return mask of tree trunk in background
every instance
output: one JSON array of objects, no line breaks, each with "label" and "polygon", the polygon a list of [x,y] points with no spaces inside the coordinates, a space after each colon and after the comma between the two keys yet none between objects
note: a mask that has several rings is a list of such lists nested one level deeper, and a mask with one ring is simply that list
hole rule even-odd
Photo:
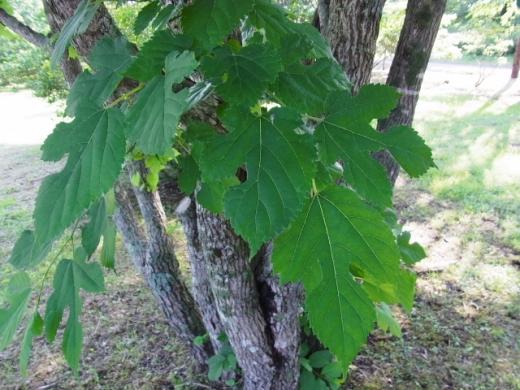
[{"label": "tree trunk in background", "polygon": [[518,78],[520,67],[520,36],[517,40],[515,52],[513,62],[511,78],[514,79]]},{"label": "tree trunk in background", "polygon": [[[418,101],[423,79],[446,6],[446,0],[408,0],[405,19],[389,74],[387,80],[387,84],[397,88],[401,94],[398,106],[393,110],[388,118],[379,121],[378,130],[384,132],[395,126],[401,125],[412,126],[416,106]],[[377,154],[377,159],[386,167],[392,182],[396,181],[399,171],[399,167],[388,152],[381,152]]]},{"label": "tree trunk in background", "polygon": [[330,43],[334,56],[343,67],[353,86],[353,93],[356,94],[363,85],[367,84],[370,80],[376,49],[376,45],[379,32],[379,27],[385,0],[329,0],[328,5],[326,1],[322,0],[319,4],[318,10],[320,29]]}]

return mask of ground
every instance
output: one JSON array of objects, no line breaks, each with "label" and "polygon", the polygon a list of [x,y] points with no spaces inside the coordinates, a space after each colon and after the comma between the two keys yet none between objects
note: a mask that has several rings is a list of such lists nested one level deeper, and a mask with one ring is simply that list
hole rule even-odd
[{"label": "ground", "polygon": [[[401,220],[412,233],[412,238],[428,248],[428,258],[416,266],[418,276],[416,305],[411,314],[398,313],[403,330],[403,339],[398,339],[376,331],[370,338],[368,345],[353,364],[345,387],[351,389],[520,389],[520,103],[520,82],[508,84],[509,68],[434,63],[427,72],[415,124],[417,129],[432,147],[438,167],[419,180],[400,177],[395,193],[395,201]],[[107,275],[107,290],[104,294],[86,297],[84,320],[86,337],[82,373],[76,379],[65,366],[58,343],[50,345],[38,338],[28,377],[22,379],[17,370],[18,343],[0,353],[0,389],[99,388],[107,389],[204,388],[204,378],[193,378],[185,352],[174,341],[150,294],[121,249],[116,273]],[[37,187],[42,177],[58,167],[40,162],[38,145],[56,120],[54,113],[60,107],[50,106],[23,91],[15,93],[0,93],[3,121],[0,138],[0,287],[4,285],[12,270],[5,263],[19,232],[31,225],[31,214]],[[178,225],[172,223],[171,229],[182,249],[183,239]]]}]

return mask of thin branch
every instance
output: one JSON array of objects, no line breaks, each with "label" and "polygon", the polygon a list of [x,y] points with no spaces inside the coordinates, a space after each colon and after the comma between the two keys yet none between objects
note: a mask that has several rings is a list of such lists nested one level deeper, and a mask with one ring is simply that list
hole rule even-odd
[{"label": "thin branch", "polygon": [[50,44],[49,39],[44,35],[40,33],[35,31],[31,28],[23,23],[13,16],[9,14],[3,9],[0,8],[0,22],[7,27],[12,31],[25,39],[36,46],[43,48],[49,48]]}]

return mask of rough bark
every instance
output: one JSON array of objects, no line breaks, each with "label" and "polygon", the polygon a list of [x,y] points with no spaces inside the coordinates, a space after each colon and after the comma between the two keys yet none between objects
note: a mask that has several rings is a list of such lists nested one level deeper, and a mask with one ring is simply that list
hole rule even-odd
[{"label": "rough bark", "polygon": [[[397,125],[412,125],[416,106],[418,101],[423,79],[431,54],[436,37],[446,5],[446,0],[408,0],[405,19],[389,74],[387,80],[387,84],[397,88],[401,94],[398,106],[393,110],[388,118],[379,121],[377,130],[385,131]],[[393,183],[399,174],[399,166],[386,151],[377,155],[378,159],[386,168]]]},{"label": "rough bark", "polygon": [[183,226],[186,237],[189,261],[191,266],[192,284],[193,295],[202,316],[202,320],[204,324],[214,350],[219,351],[222,346],[222,342],[218,338],[224,331],[215,303],[210,283],[197,223],[197,213],[195,201],[190,197],[185,197],[179,204],[176,210],[176,213]]},{"label": "rough bark", "polygon": [[515,52],[514,56],[512,69],[511,78],[514,79],[518,78],[520,67],[520,36],[517,40]]},{"label": "rough bark", "polygon": [[264,246],[256,256],[255,276],[262,309],[268,325],[268,330],[271,340],[276,369],[272,389],[296,389],[298,385],[299,373],[299,350],[301,342],[299,320],[303,310],[304,289],[300,284],[292,284],[281,285],[279,278],[272,269],[271,258],[273,243]]},{"label": "rough bark", "polygon": [[[150,288],[176,335],[185,345],[189,346],[194,357],[199,364],[204,365],[213,351],[209,346],[197,346],[194,342],[195,336],[204,335],[205,331],[202,319],[188,288],[182,279],[177,258],[176,258],[173,240],[166,230],[166,216],[157,191],[149,191],[135,187],[133,189],[139,205],[140,210],[144,220],[147,234],[147,247],[143,270],[143,274]],[[142,164],[136,163],[130,165],[136,170],[130,171],[131,175],[137,172],[144,177],[146,173]]]},{"label": "rough bark", "polygon": [[[380,21],[385,0],[330,0],[328,7],[320,2],[319,14],[320,29],[330,43],[332,51],[336,59],[343,67],[353,86],[352,90],[355,95],[361,86],[369,82],[374,60],[377,39],[379,32]],[[328,19],[324,20],[321,14],[328,15]],[[327,11],[320,11],[324,7]]]},{"label": "rough bark", "polygon": [[266,331],[267,325],[261,310],[253,273],[249,259],[249,249],[247,243],[237,236],[225,219],[206,210],[201,206],[197,204],[197,222],[211,287],[219,315],[224,329],[237,358],[239,364],[244,373],[244,389],[271,389],[275,372],[274,362],[268,336]]}]

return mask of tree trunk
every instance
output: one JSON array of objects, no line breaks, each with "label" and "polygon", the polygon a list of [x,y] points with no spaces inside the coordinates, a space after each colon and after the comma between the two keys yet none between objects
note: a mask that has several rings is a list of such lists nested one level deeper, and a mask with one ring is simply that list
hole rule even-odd
[{"label": "tree trunk", "polygon": [[[378,130],[384,132],[397,125],[412,125],[416,106],[418,101],[423,79],[446,6],[446,0],[408,0],[405,19],[389,74],[387,80],[387,84],[397,88],[401,94],[398,106],[393,110],[388,118],[379,121]],[[393,183],[396,180],[399,172],[399,166],[387,152],[377,154],[378,159],[386,168]]]},{"label": "tree trunk", "polygon": [[518,78],[520,67],[520,36],[517,40],[515,52],[513,62],[511,78],[514,79]]},{"label": "tree trunk", "polygon": [[380,22],[385,0],[330,0],[328,5],[322,0],[319,4],[319,12],[320,29],[329,41],[334,55],[337,60],[342,66],[353,85],[352,91],[355,95],[362,85],[369,83],[373,65]]},{"label": "tree trunk", "polygon": [[192,278],[192,287],[194,298],[202,315],[202,319],[214,350],[219,351],[222,346],[220,336],[225,333],[216,307],[211,288],[206,264],[197,222],[196,202],[190,197],[186,197],[177,207],[176,212],[183,226],[186,237],[188,253],[188,257],[190,261]]}]

